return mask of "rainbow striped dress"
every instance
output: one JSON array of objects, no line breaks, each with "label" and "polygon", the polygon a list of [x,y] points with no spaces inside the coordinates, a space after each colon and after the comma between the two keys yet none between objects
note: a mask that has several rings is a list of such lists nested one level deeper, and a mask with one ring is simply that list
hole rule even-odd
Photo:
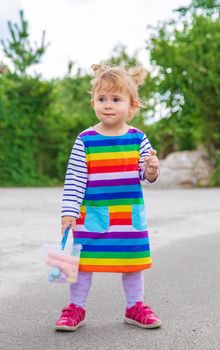
[{"label": "rainbow striped dress", "polygon": [[146,269],[151,267],[151,261],[148,234],[146,213],[141,184],[141,180],[144,180],[144,169],[143,160],[151,146],[145,134],[136,128],[130,127],[129,131],[121,136],[105,136],[98,133],[91,127],[78,135],[70,157],[64,187],[62,215],[71,215],[77,217],[74,235],[74,242],[83,245],[80,260],[80,271],[95,272],[133,272]]}]

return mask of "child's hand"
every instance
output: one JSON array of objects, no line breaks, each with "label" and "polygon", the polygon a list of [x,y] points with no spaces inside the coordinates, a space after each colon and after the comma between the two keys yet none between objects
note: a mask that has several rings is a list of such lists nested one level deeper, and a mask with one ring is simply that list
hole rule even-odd
[{"label": "child's hand", "polygon": [[152,149],[149,151],[150,155],[150,156],[145,157],[144,161],[145,165],[145,175],[147,179],[151,182],[155,180],[158,175],[159,163],[158,157],[156,156],[157,152],[157,151]]},{"label": "child's hand", "polygon": [[70,226],[71,226],[71,227],[74,231],[76,224],[76,219],[74,217],[68,216],[64,216],[66,217],[62,217],[61,224],[61,231],[62,235],[63,235],[66,228]]}]

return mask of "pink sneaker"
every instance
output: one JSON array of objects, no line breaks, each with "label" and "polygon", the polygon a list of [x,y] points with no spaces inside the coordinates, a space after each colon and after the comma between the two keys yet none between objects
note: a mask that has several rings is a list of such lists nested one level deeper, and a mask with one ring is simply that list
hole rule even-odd
[{"label": "pink sneaker", "polygon": [[85,324],[85,309],[74,304],[71,304],[63,308],[61,315],[57,321],[55,327],[56,330],[65,331],[74,331]]},{"label": "pink sneaker", "polygon": [[162,324],[161,320],[154,314],[151,308],[142,302],[137,302],[135,305],[129,308],[126,308],[125,321],[126,323],[130,324],[135,325],[142,328],[156,328],[161,326]]}]

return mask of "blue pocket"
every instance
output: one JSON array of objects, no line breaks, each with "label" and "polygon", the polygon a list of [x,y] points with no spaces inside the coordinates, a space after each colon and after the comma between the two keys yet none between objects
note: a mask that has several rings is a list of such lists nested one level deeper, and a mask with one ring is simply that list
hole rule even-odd
[{"label": "blue pocket", "polygon": [[139,230],[143,230],[147,229],[148,225],[147,224],[147,220],[146,209],[144,205],[141,205],[135,204],[133,205],[132,206],[132,224],[135,229]]},{"label": "blue pocket", "polygon": [[86,215],[84,225],[88,231],[93,232],[98,232],[103,233],[108,230],[109,224],[109,220],[110,222],[108,207],[97,207],[87,206],[86,209]]}]

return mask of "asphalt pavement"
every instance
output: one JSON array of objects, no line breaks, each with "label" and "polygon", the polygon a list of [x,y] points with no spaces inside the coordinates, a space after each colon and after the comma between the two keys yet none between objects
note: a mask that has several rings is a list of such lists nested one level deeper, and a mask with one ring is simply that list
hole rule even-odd
[{"label": "asphalt pavement", "polygon": [[[220,244],[220,235],[218,215],[215,222],[211,216],[214,210],[219,208],[219,203],[211,201],[204,208],[199,201],[192,212],[193,204],[189,205],[185,202],[185,212],[180,204],[180,214],[173,210],[173,223],[170,216],[166,219],[172,223],[173,230],[182,227],[182,232],[187,226],[187,233],[180,235],[179,239],[168,240],[169,244],[157,244],[154,238],[155,246],[152,252],[153,266],[150,270],[145,271],[145,302],[149,304],[162,320],[163,324],[161,329],[146,330],[123,323],[125,303],[121,282],[121,275],[96,273],[93,278],[93,282],[87,306],[87,324],[76,332],[64,333],[54,331],[53,327],[62,307],[68,303],[68,286],[48,284],[44,275],[44,271],[40,269],[36,259],[40,258],[39,249],[43,239],[35,236],[34,228],[30,229],[30,217],[27,221],[29,229],[23,236],[30,234],[30,242],[19,242],[19,222],[18,217],[11,221],[2,216],[2,228],[7,228],[9,234],[4,236],[4,243],[1,250],[1,306],[0,329],[0,349],[5,350],[68,350],[128,350],[144,349],[159,350],[220,350],[220,274],[219,270]],[[177,190],[173,192],[150,192],[151,197],[166,200],[170,207],[161,209],[161,213],[167,211],[171,212],[170,205],[172,201],[170,193],[179,201],[177,197],[194,199],[207,194],[206,198],[219,198],[219,190],[209,192],[205,190],[182,192]],[[198,213],[204,220],[204,225],[195,227],[191,224],[192,231],[191,238],[189,230],[190,224],[187,220],[190,213],[194,219]],[[41,205],[36,206],[36,201],[33,201],[35,207],[34,226],[42,226]],[[42,192],[33,192],[45,203],[49,193],[53,202],[59,193],[60,189],[56,192],[49,190],[42,200]],[[156,213],[160,212],[159,209],[151,212],[152,232],[155,236],[161,231],[160,224],[157,228],[154,223]],[[6,196],[2,208],[10,209],[7,205],[8,195],[12,193],[10,190],[1,192]],[[26,201],[21,207],[28,217],[27,208],[32,205]],[[202,231],[205,224],[211,217],[213,221],[208,223],[209,231]],[[11,200],[16,210],[19,200],[15,201]],[[52,218],[57,210],[48,210]],[[13,234],[16,245],[13,251]],[[27,227],[23,224],[22,229],[23,234]],[[25,195],[19,199],[23,203]],[[35,222],[38,215],[40,222]],[[12,233],[8,227],[13,227]],[[212,209],[209,214],[208,207]],[[152,200],[154,206],[156,201]]]}]

